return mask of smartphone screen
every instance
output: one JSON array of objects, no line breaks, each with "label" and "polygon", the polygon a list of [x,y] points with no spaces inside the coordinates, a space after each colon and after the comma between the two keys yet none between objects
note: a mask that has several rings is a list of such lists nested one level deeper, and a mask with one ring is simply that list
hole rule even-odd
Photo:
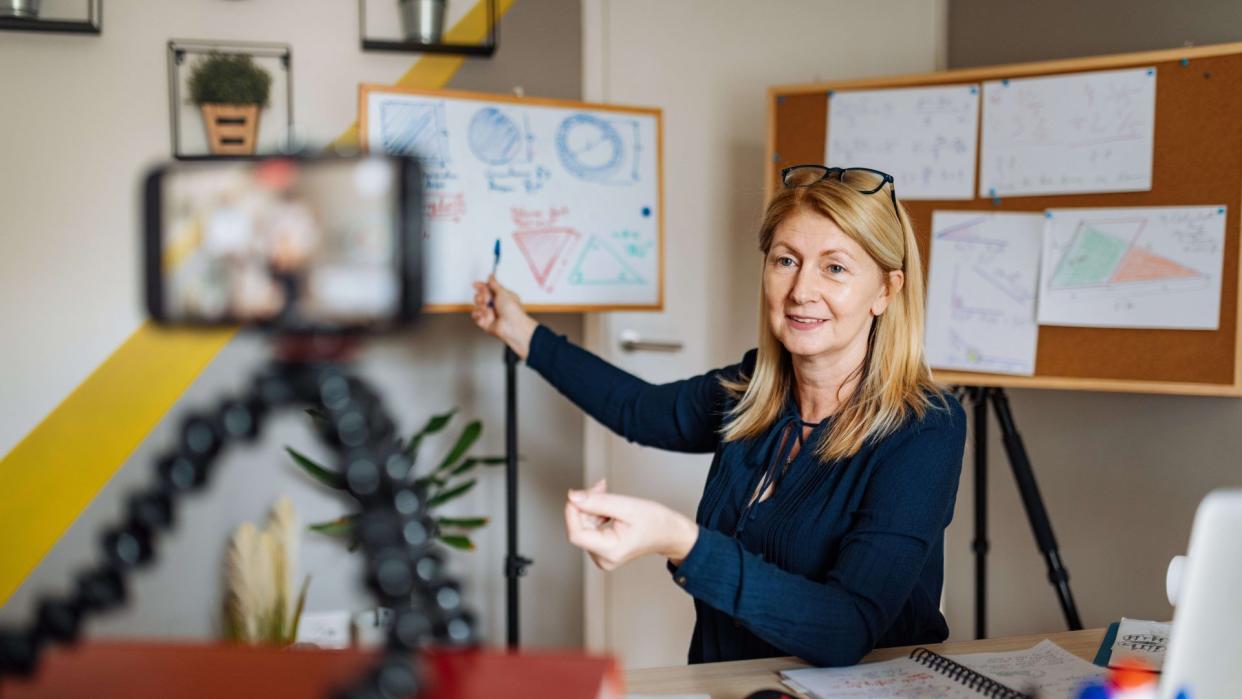
[{"label": "smartphone screen", "polygon": [[189,325],[244,324],[290,329],[348,329],[386,326],[409,318],[417,306],[417,249],[420,238],[421,207],[408,189],[410,164],[403,159],[376,157],[341,158],[327,157],[223,161],[193,161],[174,163],[157,170],[147,181],[148,304],[154,317],[166,323]]}]

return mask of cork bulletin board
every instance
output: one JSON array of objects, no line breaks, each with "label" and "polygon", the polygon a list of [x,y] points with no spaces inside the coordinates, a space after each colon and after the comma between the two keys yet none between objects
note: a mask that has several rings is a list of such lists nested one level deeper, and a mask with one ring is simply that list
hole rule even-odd
[{"label": "cork bulletin board", "polygon": [[1242,201],[1242,43],[1203,47],[937,72],[928,74],[772,87],[768,92],[767,194],[778,186],[781,167],[824,161],[829,91],[942,85],[1151,66],[1157,69],[1154,160],[1151,191],[972,199],[904,201],[914,225],[926,273],[933,210],[1041,212],[1050,208],[1227,205],[1219,327],[1215,330],[1104,328],[1040,325],[1034,376],[1025,376],[937,370],[935,379],[947,384],[1135,392],[1242,396],[1242,345],[1239,341],[1239,248]]}]

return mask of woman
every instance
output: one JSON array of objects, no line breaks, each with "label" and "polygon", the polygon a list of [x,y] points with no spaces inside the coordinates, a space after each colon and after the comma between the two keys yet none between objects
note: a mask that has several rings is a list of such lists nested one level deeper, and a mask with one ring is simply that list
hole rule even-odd
[{"label": "woman", "polygon": [[782,172],[784,187],[770,202],[758,237],[763,263],[759,343],[737,364],[666,385],[649,385],[552,333],[525,314],[517,297],[492,279],[476,285],[474,320],[482,329],[499,338],[588,414],[629,440],[663,449],[715,453],[694,522],[655,502],[606,493],[602,483],[586,491],[571,491],[565,512],[569,538],[608,571],[646,553],[667,557],[674,581],[694,597],[697,617],[688,658],[693,663],[793,654],[819,665],[852,665],[874,647],[941,642],[949,633],[938,607],[943,577],[943,531],[951,520],[964,446],[964,415],[958,402],[935,387],[923,357],[923,281],[918,251],[909,220],[897,202],[891,176],[872,170],[798,166]]}]

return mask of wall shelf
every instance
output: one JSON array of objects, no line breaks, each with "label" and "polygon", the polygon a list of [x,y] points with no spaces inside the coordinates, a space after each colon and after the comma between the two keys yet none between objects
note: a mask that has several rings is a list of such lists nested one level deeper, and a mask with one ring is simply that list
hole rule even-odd
[{"label": "wall shelf", "polygon": [[488,29],[486,41],[478,44],[469,44],[446,42],[427,43],[414,40],[405,40],[383,37],[367,37],[366,0],[359,0],[359,41],[363,51],[407,52],[458,55],[477,57],[491,57],[498,47],[498,28],[496,0],[484,0],[487,16],[486,21]]},{"label": "wall shelf", "polygon": [[81,19],[69,18],[38,18],[0,17],[0,30],[49,33],[63,33],[97,35],[102,34],[102,0],[86,0],[85,5],[87,16]]},{"label": "wall shelf", "polygon": [[398,52],[413,52],[462,55],[485,57],[493,55],[496,49],[495,43],[481,44],[460,44],[438,43],[431,44],[409,41],[397,41],[370,39],[363,38],[361,42],[362,50]]}]

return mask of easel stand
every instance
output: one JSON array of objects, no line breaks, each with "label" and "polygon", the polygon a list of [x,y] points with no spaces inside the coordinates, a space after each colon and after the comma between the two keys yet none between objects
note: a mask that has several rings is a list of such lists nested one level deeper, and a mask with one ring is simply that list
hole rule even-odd
[{"label": "easel stand", "polygon": [[513,650],[519,646],[519,578],[525,574],[525,570],[533,561],[520,555],[518,551],[518,522],[517,518],[518,496],[517,490],[518,480],[517,467],[518,457],[517,434],[517,366],[519,359],[515,352],[507,347],[503,350],[506,373],[506,520],[507,546],[504,566],[507,586],[506,621],[507,646]]},{"label": "easel stand", "polygon": [[972,546],[975,557],[975,601],[976,639],[986,638],[986,563],[989,546],[987,527],[987,407],[991,403],[1001,430],[1006,453],[1031,527],[1038,546],[1045,559],[1049,581],[1055,589],[1069,630],[1082,630],[1082,624],[1068,583],[1069,575],[1062,561],[1055,537],[1023,443],[1015,425],[1004,390],[998,387],[966,387],[963,392],[973,403],[972,417],[974,440],[974,500],[975,528]]}]

